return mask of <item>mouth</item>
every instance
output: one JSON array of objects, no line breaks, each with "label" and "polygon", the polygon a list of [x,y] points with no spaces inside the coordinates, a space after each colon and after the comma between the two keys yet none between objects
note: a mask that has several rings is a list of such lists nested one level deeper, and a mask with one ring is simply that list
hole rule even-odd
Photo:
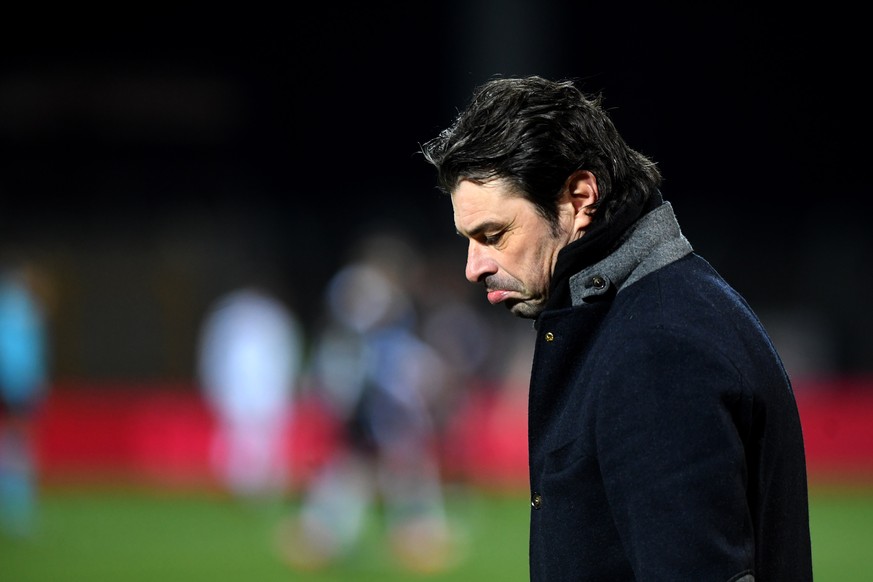
[{"label": "mouth", "polygon": [[510,292],[506,290],[495,290],[487,292],[487,298],[490,303],[495,305],[502,302],[509,296]]}]

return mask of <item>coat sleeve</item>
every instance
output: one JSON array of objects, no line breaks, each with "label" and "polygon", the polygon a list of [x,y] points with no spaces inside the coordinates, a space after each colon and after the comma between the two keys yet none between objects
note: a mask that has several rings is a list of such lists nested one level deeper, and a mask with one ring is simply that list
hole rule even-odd
[{"label": "coat sleeve", "polygon": [[715,345],[704,345],[675,330],[661,328],[629,338],[599,382],[595,426],[597,452],[610,510],[637,580],[739,580],[752,573],[754,561],[753,527],[747,495],[748,473],[744,450],[744,417],[749,414],[751,397],[743,385],[740,374]]}]

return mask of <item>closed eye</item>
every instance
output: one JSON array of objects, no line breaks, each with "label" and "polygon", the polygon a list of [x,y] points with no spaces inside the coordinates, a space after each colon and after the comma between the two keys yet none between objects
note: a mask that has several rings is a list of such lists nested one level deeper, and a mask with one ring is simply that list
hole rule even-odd
[{"label": "closed eye", "polygon": [[493,246],[499,243],[503,236],[503,232],[494,234],[488,235],[483,236],[482,240],[484,244],[489,246]]},{"label": "closed eye", "polygon": [[[484,245],[493,246],[500,244],[504,239],[506,232],[512,228],[512,226],[492,221],[487,221],[475,226],[466,232],[467,237]],[[465,233],[461,233],[463,237]]]}]

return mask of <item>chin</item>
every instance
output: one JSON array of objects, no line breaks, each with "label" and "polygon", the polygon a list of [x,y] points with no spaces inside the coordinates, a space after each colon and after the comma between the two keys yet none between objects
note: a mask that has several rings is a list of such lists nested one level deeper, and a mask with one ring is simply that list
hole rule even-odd
[{"label": "chin", "polygon": [[528,319],[534,319],[543,311],[543,306],[539,303],[517,302],[512,304],[506,303],[506,305],[512,314],[518,317]]}]

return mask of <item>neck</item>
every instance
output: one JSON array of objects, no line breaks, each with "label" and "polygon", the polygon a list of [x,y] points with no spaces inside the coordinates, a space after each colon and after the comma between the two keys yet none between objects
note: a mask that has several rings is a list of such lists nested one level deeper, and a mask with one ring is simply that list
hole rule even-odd
[{"label": "neck", "polygon": [[570,243],[559,252],[552,278],[549,297],[545,309],[548,310],[571,306],[569,282],[570,277],[584,268],[600,261],[614,251],[619,245],[627,232],[641,217],[662,204],[664,199],[657,190],[643,202],[625,204],[607,221],[596,222],[578,239]]}]

